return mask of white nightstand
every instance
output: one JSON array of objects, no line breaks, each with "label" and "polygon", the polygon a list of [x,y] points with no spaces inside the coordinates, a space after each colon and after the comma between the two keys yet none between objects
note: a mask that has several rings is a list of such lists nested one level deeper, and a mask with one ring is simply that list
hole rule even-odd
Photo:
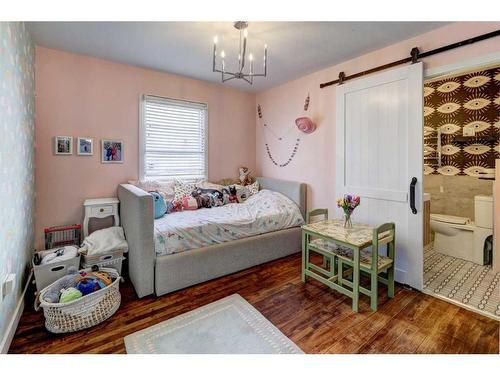
[{"label": "white nightstand", "polygon": [[84,238],[88,236],[88,224],[90,218],[103,218],[111,216],[115,217],[114,218],[114,226],[119,226],[120,222],[118,208],[119,201],[118,198],[99,198],[97,199],[86,199],[84,202],[85,212],[85,216],[83,224],[83,234]]}]

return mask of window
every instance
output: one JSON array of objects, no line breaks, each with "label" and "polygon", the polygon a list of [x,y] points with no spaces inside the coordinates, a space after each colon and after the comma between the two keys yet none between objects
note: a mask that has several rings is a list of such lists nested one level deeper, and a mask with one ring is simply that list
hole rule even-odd
[{"label": "window", "polygon": [[140,154],[140,179],[171,179],[176,178],[184,180],[207,178],[207,105],[203,104],[180,100],[176,100],[153,96],[143,96],[142,103]]}]

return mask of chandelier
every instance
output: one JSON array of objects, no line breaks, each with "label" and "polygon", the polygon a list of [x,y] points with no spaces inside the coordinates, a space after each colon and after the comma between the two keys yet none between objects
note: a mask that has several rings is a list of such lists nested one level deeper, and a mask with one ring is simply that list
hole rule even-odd
[{"label": "chandelier", "polygon": [[255,73],[253,68],[254,58],[253,54],[251,52],[248,57],[249,61],[249,69],[245,72],[246,60],[246,52],[248,33],[247,26],[248,28],[248,22],[244,21],[239,21],[234,23],[234,27],[240,32],[239,39],[238,68],[237,72],[230,72],[225,69],[225,53],[223,49],[220,54],[221,64],[219,69],[217,62],[217,46],[218,40],[217,36],[214,37],[213,54],[213,71],[216,72],[221,73],[222,83],[234,79],[242,79],[251,84],[253,84],[253,77],[265,77],[267,73],[267,45],[264,45],[263,70],[263,73]]}]

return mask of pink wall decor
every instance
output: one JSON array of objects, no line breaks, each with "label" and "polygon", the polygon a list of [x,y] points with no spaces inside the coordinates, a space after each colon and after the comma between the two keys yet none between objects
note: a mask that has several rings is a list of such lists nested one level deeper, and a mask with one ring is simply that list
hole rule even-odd
[{"label": "pink wall decor", "polygon": [[[43,248],[43,228],[55,225],[81,223],[83,219],[82,205],[85,198],[115,197],[118,184],[138,178],[139,160],[139,102],[142,94],[149,94],[178,99],[185,99],[208,104],[208,171],[210,180],[218,180],[236,174],[239,166],[244,165],[255,171],[255,94],[235,90],[221,85],[89,57],[40,47],[36,47],[36,152],[36,244],[38,249]],[[76,156],[57,157],[53,155],[52,144],[53,136],[61,134],[76,137],[84,135],[95,139],[95,154],[84,158]],[[100,139],[118,139],[124,142],[126,154],[122,164],[101,164]]]},{"label": "pink wall decor", "polygon": [[314,132],[316,129],[316,125],[312,120],[307,117],[300,117],[295,120],[295,123],[298,129],[304,133],[308,134]]}]

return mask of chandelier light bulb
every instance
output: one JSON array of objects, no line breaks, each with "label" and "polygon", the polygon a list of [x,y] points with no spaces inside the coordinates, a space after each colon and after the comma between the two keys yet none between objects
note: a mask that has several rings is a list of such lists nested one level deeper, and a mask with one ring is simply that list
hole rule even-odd
[{"label": "chandelier light bulb", "polygon": [[218,37],[216,36],[214,36],[213,40],[214,44],[217,44],[218,42]]},{"label": "chandelier light bulb", "polygon": [[225,52],[223,51],[221,51],[221,58],[223,58],[224,60],[225,56]]},{"label": "chandelier light bulb", "polygon": [[253,61],[253,56],[250,52],[249,56],[249,60],[252,61]]},{"label": "chandelier light bulb", "polygon": [[248,30],[246,29],[245,28],[243,32],[244,38],[247,38],[248,36]]}]

